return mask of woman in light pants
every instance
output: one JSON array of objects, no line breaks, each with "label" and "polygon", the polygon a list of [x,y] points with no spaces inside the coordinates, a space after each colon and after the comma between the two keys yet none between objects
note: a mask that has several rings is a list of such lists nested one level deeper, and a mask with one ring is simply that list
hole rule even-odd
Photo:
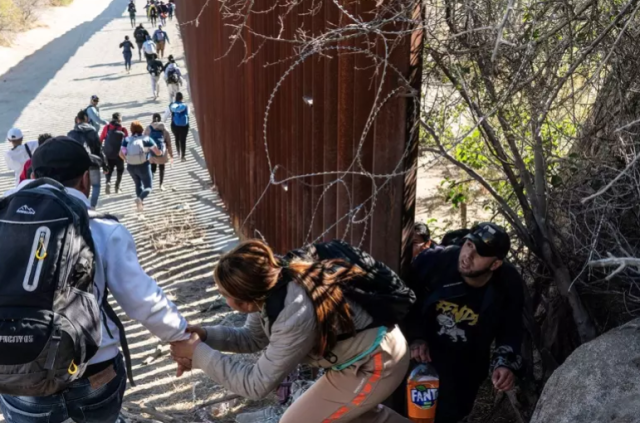
[{"label": "woman in light pants", "polygon": [[[379,404],[395,391],[406,375],[410,358],[408,346],[400,330],[395,326],[381,326],[361,305],[344,295],[342,285],[358,278],[383,277],[387,283],[390,276],[373,275],[359,267],[335,260],[319,260],[308,254],[298,258],[277,259],[270,248],[261,241],[251,240],[242,244],[220,259],[214,271],[214,278],[219,292],[234,310],[249,314],[244,328],[221,326],[187,328],[193,334],[190,340],[172,344],[172,355],[179,364],[178,376],[185,369],[195,367],[201,369],[217,383],[238,394],[254,399],[264,398],[272,392],[290,372],[303,362],[327,369],[326,373],[285,412],[279,423],[367,422],[372,423],[409,423],[408,419]],[[256,364],[247,362],[235,355],[224,355],[220,351],[244,353],[263,351]],[[396,276],[389,268],[385,275]],[[388,298],[389,307],[394,301]]]}]

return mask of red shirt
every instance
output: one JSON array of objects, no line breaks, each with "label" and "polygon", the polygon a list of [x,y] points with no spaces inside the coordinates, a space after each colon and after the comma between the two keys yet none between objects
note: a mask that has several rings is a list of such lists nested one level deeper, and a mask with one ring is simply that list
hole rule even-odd
[{"label": "red shirt", "polygon": [[19,181],[21,182],[27,179],[29,179],[31,178],[31,174],[27,175],[27,173],[31,166],[32,161],[30,157],[25,163],[21,175],[20,173]]},{"label": "red shirt", "polygon": [[124,133],[125,137],[129,137],[127,129],[123,126],[116,126],[112,124],[114,123],[110,123],[104,127],[101,134],[100,139],[100,140],[103,144],[105,140],[109,131],[113,129],[116,129],[121,131]]}]

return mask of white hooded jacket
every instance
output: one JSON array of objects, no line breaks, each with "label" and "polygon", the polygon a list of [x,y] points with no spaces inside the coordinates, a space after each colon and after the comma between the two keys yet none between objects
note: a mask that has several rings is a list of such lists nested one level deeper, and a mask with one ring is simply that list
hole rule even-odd
[{"label": "white hooded jacket", "polygon": [[[113,220],[101,219],[91,219],[90,227],[96,251],[96,267],[94,283],[94,292],[99,304],[102,300],[106,285],[116,302],[129,317],[138,321],[153,334],[165,342],[170,342],[188,339],[189,335],[185,333],[187,322],[157,284],[142,268],[138,260],[135,243],[132,236],[125,226]],[[103,319],[102,328],[102,342],[100,348],[88,364],[95,364],[114,358],[119,352],[119,331],[114,323],[108,319],[108,332]],[[85,194],[72,188],[65,188],[68,194],[79,199],[89,208],[90,204]],[[10,195],[33,181],[25,179],[16,189],[8,191],[5,196]],[[44,185],[45,188],[56,189],[50,186]]]}]

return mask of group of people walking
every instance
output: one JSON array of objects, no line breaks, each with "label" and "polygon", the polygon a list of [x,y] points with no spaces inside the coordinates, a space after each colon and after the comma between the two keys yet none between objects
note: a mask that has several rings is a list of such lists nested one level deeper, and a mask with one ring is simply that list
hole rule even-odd
[{"label": "group of people walking", "polygon": [[[148,22],[155,26],[159,17],[162,25],[166,25],[167,19],[172,21],[176,7],[174,0],[169,0],[168,2],[151,0],[147,0],[145,7],[144,6]],[[136,26],[137,8],[134,0],[131,0],[127,8],[130,18],[132,28]]]},{"label": "group of people walking", "polygon": [[[153,99],[157,100],[160,94],[161,81],[165,82],[170,101],[174,101],[176,93],[181,91],[185,84],[182,72],[173,55],[169,55],[165,64],[163,62],[166,44],[170,42],[168,34],[164,30],[162,25],[159,25],[157,30],[151,36],[141,23],[135,30],[133,36],[138,48],[139,58],[141,62],[143,53],[146,61],[147,71],[149,73]],[[124,40],[120,45],[123,51],[126,72],[130,72],[133,52],[135,48],[127,35]]]},{"label": "group of people walking", "polygon": [[[158,172],[160,190],[164,191],[164,185],[166,164],[172,163],[174,155],[172,139],[176,142],[177,157],[186,160],[186,141],[189,131],[190,114],[182,93],[177,92],[164,114],[154,113],[151,122],[145,127],[140,121],[133,121],[128,128],[123,125],[122,115],[117,112],[112,114],[112,120],[108,122],[101,117],[99,105],[101,101],[97,95],[93,95],[88,106],[82,109],[76,114],[73,128],[66,136],[82,145],[93,159],[89,170],[90,192],[90,205],[93,209],[97,207],[101,192],[103,173],[105,176],[105,194],[112,194],[112,180],[115,172],[115,194],[121,194],[122,177],[126,168],[134,183],[136,198],[136,207],[139,212],[144,212],[144,201],[152,191],[154,175]],[[36,149],[53,137],[49,134],[42,134],[37,141],[25,141],[22,131],[18,128],[12,128],[7,135],[7,139],[13,147],[5,153],[5,161],[10,170],[14,171],[16,185],[27,184],[32,177],[31,166],[31,158]],[[164,124],[170,120],[171,134]]]}]

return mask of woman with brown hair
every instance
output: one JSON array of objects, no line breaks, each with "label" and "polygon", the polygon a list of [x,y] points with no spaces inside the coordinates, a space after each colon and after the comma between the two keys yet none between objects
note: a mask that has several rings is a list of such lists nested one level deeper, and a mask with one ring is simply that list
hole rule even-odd
[{"label": "woman with brown hair", "polygon": [[[376,326],[372,317],[363,307],[345,295],[344,285],[366,276],[368,272],[343,260],[312,260],[307,257],[288,260],[277,258],[269,247],[259,240],[251,240],[240,245],[221,259],[214,272],[214,278],[219,292],[234,310],[249,314],[243,328],[218,327],[189,327],[192,336],[189,341],[172,344],[172,356],[180,365],[179,376],[184,368],[198,367],[219,384],[240,395],[255,399],[263,398],[273,391],[287,375],[303,362],[326,369],[325,375],[291,406],[280,419],[280,423],[371,422],[409,422],[404,418],[379,403],[388,397],[403,380],[409,365],[409,352],[405,339],[397,327]],[[223,355],[220,351],[243,353],[263,351],[256,364],[249,364],[231,355]],[[281,289],[284,295],[276,295]]]}]

